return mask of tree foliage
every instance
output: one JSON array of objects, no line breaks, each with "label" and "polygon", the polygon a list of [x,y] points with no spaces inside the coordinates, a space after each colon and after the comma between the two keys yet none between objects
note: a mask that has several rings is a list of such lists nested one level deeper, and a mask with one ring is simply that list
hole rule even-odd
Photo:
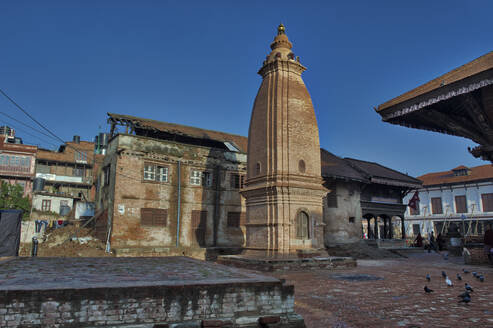
[{"label": "tree foliage", "polygon": [[0,209],[12,209],[23,210],[23,217],[29,216],[31,205],[29,198],[24,195],[23,186],[16,184],[11,184],[1,181],[0,190]]}]

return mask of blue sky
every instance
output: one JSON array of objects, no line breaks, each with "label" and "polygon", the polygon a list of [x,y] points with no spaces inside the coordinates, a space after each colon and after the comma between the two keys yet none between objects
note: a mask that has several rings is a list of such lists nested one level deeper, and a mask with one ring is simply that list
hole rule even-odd
[{"label": "blue sky", "polygon": [[[321,146],[338,155],[374,161],[415,176],[432,171],[448,170],[462,164],[469,166],[488,164],[472,157],[466,148],[475,144],[466,139],[391,125],[383,122],[372,108],[492,50],[491,17],[493,1],[285,1],[0,1],[0,87],[39,120],[64,139],[69,140],[76,134],[89,141],[99,132],[107,131],[106,112],[114,112],[238,134],[247,136],[253,102],[261,80],[257,72],[269,50],[279,22],[284,23],[295,53],[308,69],[303,76],[313,101],[319,125]],[[9,123],[26,142],[52,148],[59,143],[24,127],[0,114],[0,124]],[[32,125],[28,118],[2,97],[0,111]]]}]

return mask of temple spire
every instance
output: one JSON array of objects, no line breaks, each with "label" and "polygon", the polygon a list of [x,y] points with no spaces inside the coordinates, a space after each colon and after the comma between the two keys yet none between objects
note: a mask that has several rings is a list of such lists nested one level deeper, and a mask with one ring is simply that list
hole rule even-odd
[{"label": "temple spire", "polygon": [[278,27],[278,35],[285,34],[285,28],[283,24],[282,25],[282,21]]}]

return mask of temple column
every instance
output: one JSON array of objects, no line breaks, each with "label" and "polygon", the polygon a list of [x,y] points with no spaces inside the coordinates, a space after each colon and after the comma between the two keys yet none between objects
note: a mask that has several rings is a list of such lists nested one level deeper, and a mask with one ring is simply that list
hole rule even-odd
[{"label": "temple column", "polygon": [[378,217],[379,216],[375,216],[374,219],[375,220],[374,223],[374,235],[375,235],[374,239],[377,240],[379,236],[378,218]]}]

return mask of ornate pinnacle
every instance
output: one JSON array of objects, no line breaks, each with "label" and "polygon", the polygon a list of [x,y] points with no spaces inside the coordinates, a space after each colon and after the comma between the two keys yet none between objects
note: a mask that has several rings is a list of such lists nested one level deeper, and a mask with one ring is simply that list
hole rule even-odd
[{"label": "ornate pinnacle", "polygon": [[285,28],[283,24],[281,22],[280,25],[278,27],[278,35],[285,34]]}]

